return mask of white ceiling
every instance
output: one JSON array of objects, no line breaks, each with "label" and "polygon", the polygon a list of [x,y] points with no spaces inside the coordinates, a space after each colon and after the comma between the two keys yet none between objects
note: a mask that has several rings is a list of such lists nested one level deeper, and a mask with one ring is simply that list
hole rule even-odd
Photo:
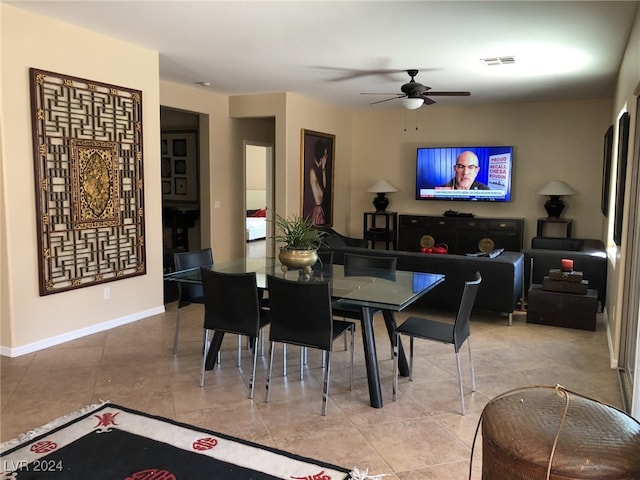
[{"label": "white ceiling", "polygon": [[[209,82],[211,90],[230,95],[293,91],[326,102],[357,108],[381,109],[400,105],[396,100],[374,105],[369,103],[395,95],[409,78],[404,69],[420,69],[416,80],[436,91],[449,90],[471,91],[471,97],[434,97],[437,106],[610,97],[639,1],[320,1],[49,1],[20,1],[7,3],[158,51],[160,55],[160,78],[183,83]],[[483,66],[480,58],[514,56],[516,64],[493,67]],[[387,93],[391,95],[370,96],[361,92]]]}]

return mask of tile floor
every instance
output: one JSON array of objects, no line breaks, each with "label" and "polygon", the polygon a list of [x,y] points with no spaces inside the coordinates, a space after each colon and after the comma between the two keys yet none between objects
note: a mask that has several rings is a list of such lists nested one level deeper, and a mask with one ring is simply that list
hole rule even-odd
[{"label": "tile floor", "polygon": [[[605,330],[601,319],[595,332],[526,324],[526,314],[515,314],[513,326],[507,326],[506,316],[476,312],[472,317],[472,341],[477,377],[477,391],[471,394],[467,349],[462,354],[466,385],[467,416],[461,417],[453,349],[449,346],[417,340],[414,382],[401,377],[398,402],[391,402],[392,364],[388,340],[381,317],[376,319],[377,343],[384,404],[382,409],[370,408],[359,326],[357,332],[355,379],[353,392],[348,390],[348,355],[339,339],[333,359],[328,417],[320,416],[322,380],[319,352],[310,352],[304,382],[299,380],[298,350],[290,346],[288,377],[282,378],[281,360],[277,363],[270,405],[263,401],[267,357],[260,358],[255,400],[247,399],[251,356],[245,351],[241,373],[235,366],[236,337],[225,337],[221,366],[207,373],[205,388],[198,387],[202,333],[202,307],[196,305],[185,308],[178,356],[171,355],[176,303],[171,303],[166,313],[18,358],[1,357],[1,442],[90,403],[105,400],[351,468],[368,469],[371,474],[388,474],[387,480],[468,479],[474,433],[483,407],[492,397],[516,387],[557,384],[621,408],[617,372],[610,369]],[[481,477],[481,440],[477,440],[471,478]],[[399,313],[397,319],[401,322],[407,313]]]}]

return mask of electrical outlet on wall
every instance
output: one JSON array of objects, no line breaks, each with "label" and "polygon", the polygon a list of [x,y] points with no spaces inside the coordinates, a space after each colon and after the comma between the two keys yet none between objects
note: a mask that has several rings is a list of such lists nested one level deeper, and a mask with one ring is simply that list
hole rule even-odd
[{"label": "electrical outlet on wall", "polygon": [[104,298],[105,300],[109,300],[111,298],[111,294],[110,289],[109,287],[105,287],[104,290]]}]

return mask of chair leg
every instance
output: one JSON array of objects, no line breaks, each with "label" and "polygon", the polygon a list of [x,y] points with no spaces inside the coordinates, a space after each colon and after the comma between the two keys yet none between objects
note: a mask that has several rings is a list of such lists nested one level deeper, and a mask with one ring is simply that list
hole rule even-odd
[{"label": "chair leg", "polygon": [[251,375],[250,380],[250,394],[248,398],[253,399],[254,397],[255,375],[257,362],[257,356],[258,352],[257,345],[258,338],[250,338],[253,345],[253,363]]},{"label": "chair leg", "polygon": [[395,401],[397,400],[398,380],[398,344],[400,335],[396,332],[394,332],[392,345],[393,351],[393,377],[392,396],[392,400]]},{"label": "chair leg", "polygon": [[354,345],[355,329],[355,325],[351,327],[350,344],[350,392],[353,388],[353,378],[354,356]]},{"label": "chair leg", "polygon": [[283,344],[283,376],[286,377],[287,375],[287,343]]},{"label": "chair leg", "polygon": [[304,380],[304,369],[306,353],[306,348],[304,347],[300,347],[300,381]]},{"label": "chair leg", "polygon": [[177,310],[175,329],[174,337],[173,350],[173,354],[176,355],[177,353],[178,343],[179,331],[180,319],[181,309],[179,306]]},{"label": "chair leg", "polygon": [[475,371],[474,364],[472,354],[470,342],[470,337],[468,337],[467,340],[469,356],[471,370],[472,392],[476,392]]},{"label": "chair leg", "polygon": [[203,387],[205,382],[205,374],[206,360],[208,351],[209,341],[209,337],[210,331],[206,328],[203,337],[203,357],[202,361],[201,370],[200,387]]},{"label": "chair leg", "polygon": [[414,349],[414,337],[410,335],[410,353],[409,374],[409,380],[411,381],[413,380],[412,376],[413,372]]},{"label": "chair leg", "polygon": [[266,397],[265,402],[269,404],[270,398],[270,381],[272,373],[273,360],[274,354],[274,342],[269,342],[269,356],[268,369],[266,383]]},{"label": "chair leg", "polygon": [[330,366],[331,356],[331,352],[327,350],[326,355],[326,363],[325,370],[323,391],[322,410],[322,415],[325,416],[327,415],[328,405],[327,405],[329,390]]},{"label": "chair leg", "polygon": [[463,417],[466,414],[465,407],[464,393],[462,375],[459,352],[456,352],[455,355],[456,355],[457,367],[459,383],[460,393],[461,399],[462,413]]},{"label": "chair leg", "polygon": [[237,364],[239,368],[241,366],[242,354],[242,336],[238,334],[237,339]]}]

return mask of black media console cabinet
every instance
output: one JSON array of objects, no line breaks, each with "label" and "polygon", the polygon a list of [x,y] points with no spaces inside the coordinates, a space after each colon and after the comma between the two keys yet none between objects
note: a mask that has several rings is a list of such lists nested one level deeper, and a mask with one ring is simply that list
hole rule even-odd
[{"label": "black media console cabinet", "polygon": [[523,240],[524,218],[496,218],[456,217],[414,215],[400,215],[398,230],[398,250],[407,251],[419,251],[423,247],[427,247],[443,243],[447,244],[449,253],[458,254],[485,252],[501,248],[508,251],[521,251],[523,246]]}]

